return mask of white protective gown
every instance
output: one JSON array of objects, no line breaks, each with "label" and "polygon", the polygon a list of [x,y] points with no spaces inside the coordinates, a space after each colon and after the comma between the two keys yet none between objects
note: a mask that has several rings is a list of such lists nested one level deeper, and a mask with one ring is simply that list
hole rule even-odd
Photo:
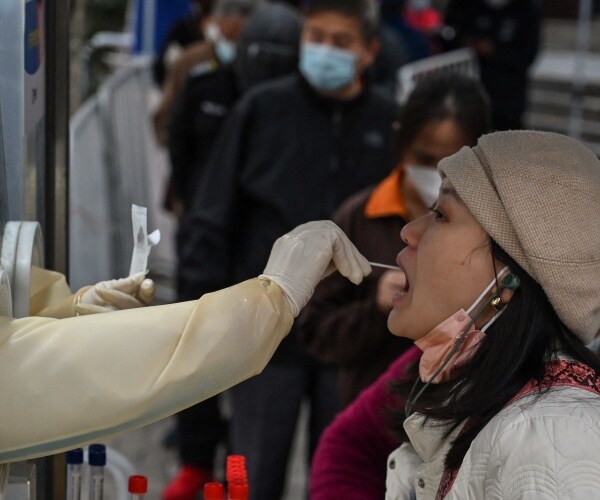
[{"label": "white protective gown", "polygon": [[[157,421],[214,395],[260,372],[265,366],[294,321],[290,308],[279,286],[267,280],[255,278],[226,289],[205,295],[198,301],[128,310],[56,320],[44,316],[19,319],[0,317],[0,434],[0,462],[7,462],[53,454]],[[48,302],[72,306],[68,289],[58,276],[45,275],[51,280],[43,286],[32,283],[31,313],[48,313]],[[42,291],[50,283],[54,292]]]}]

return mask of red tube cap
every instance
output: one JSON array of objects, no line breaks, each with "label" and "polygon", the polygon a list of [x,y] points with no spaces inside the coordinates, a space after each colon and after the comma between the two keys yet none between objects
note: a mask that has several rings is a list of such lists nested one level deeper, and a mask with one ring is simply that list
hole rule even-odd
[{"label": "red tube cap", "polygon": [[229,489],[228,489],[230,500],[248,500],[249,490],[248,483],[244,484],[233,484],[229,485]]},{"label": "red tube cap", "polygon": [[148,489],[148,484],[147,477],[142,475],[134,475],[129,477],[128,485],[128,489],[129,493],[141,495],[139,494],[146,494]]},{"label": "red tube cap", "polygon": [[214,482],[204,483],[204,500],[224,500],[224,487],[222,483]]}]

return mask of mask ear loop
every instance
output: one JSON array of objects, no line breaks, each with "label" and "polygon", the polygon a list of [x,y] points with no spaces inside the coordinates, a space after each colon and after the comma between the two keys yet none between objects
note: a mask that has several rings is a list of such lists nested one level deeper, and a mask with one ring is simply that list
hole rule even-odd
[{"label": "mask ear loop", "polygon": [[[494,279],[486,288],[481,295],[477,298],[466,312],[469,314],[475,309],[480,302],[495,285],[499,288],[498,281],[499,278],[503,277],[503,275],[509,271],[508,266],[503,267],[496,275]],[[486,306],[490,304],[486,304]]]},{"label": "mask ear loop", "polygon": [[[500,294],[502,289],[499,287],[497,291],[479,308],[467,326],[458,337],[453,347],[444,360],[442,364],[413,398],[413,394],[417,387],[419,382],[419,377],[415,380],[405,404],[405,417],[409,417],[416,402],[447,365],[458,351],[464,342],[468,333],[472,327],[489,306]],[[467,311],[469,313],[476,308],[485,295],[492,289],[494,285],[497,285],[499,277],[510,271],[507,265],[495,276],[495,278]],[[506,307],[504,307],[481,329],[484,333],[502,313]]]},{"label": "mask ear loop", "polygon": [[504,304],[502,308],[479,330],[486,334],[487,329],[497,320],[497,318],[501,316],[505,310],[506,304]]}]

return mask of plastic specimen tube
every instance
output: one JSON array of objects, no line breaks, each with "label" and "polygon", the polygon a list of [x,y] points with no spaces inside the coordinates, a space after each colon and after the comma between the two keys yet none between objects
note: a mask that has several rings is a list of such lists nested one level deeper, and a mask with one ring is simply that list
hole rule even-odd
[{"label": "plastic specimen tube", "polygon": [[89,493],[88,500],[103,500],[104,478],[104,470],[106,463],[106,449],[104,445],[100,444],[91,444],[88,449],[89,479]]},{"label": "plastic specimen tube", "polygon": [[204,488],[204,500],[224,500],[225,492],[223,483],[213,482],[208,482],[210,483],[205,483]]},{"label": "plastic specimen tube", "polygon": [[67,486],[66,499],[69,500],[81,500],[82,478],[83,451],[82,447],[66,452],[67,470],[67,481],[66,488]]}]

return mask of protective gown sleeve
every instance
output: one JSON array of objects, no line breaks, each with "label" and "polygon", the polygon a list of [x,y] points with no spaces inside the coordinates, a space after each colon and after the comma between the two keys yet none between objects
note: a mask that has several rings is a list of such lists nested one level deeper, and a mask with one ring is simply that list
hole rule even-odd
[{"label": "protective gown sleeve", "polygon": [[[75,316],[74,305],[76,297],[71,291],[63,274],[53,271],[33,266],[31,270],[30,300],[29,313],[33,316],[41,316],[60,319]],[[85,292],[90,287],[86,287],[78,291],[78,294]]]},{"label": "protective gown sleeve", "polygon": [[0,463],[56,453],[157,421],[216,394],[262,371],[282,339],[290,330],[293,318],[279,285],[256,278],[217,292],[205,295],[197,301],[57,320],[48,318],[0,319],[0,394]]}]

